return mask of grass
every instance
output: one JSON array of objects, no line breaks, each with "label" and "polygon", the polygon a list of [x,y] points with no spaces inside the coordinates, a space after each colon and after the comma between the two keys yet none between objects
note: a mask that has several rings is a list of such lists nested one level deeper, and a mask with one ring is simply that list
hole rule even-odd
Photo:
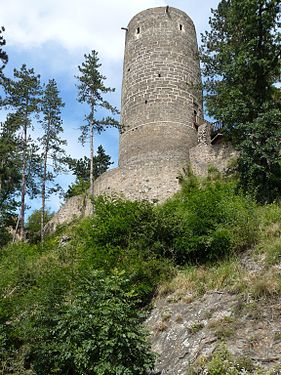
[{"label": "grass", "polygon": [[259,223],[259,227],[260,231],[259,241],[256,247],[256,253],[263,256],[265,264],[269,265],[267,266],[275,265],[281,262],[281,206],[277,203],[264,206],[258,208]]},{"label": "grass", "polygon": [[213,263],[196,266],[186,266],[180,269],[172,280],[166,281],[159,286],[158,291],[159,296],[169,295],[168,299],[172,302],[182,300],[188,303],[208,292],[217,291],[221,291],[239,294],[243,296],[250,296],[254,299],[270,297],[277,295],[281,293],[281,270],[278,266],[281,262],[281,205],[277,203],[264,206],[257,208],[257,215],[259,222],[259,234],[257,243],[249,254],[251,261],[256,263],[257,269],[252,271],[242,264],[240,255]]},{"label": "grass", "polygon": [[189,266],[180,270],[172,280],[161,284],[157,293],[161,296],[169,294],[173,294],[176,301],[177,300],[182,299],[192,301],[193,298],[204,295],[207,291],[216,290],[223,290],[232,292],[241,288],[241,279],[246,278],[246,272],[236,258],[227,260],[208,266],[209,265],[200,266]]}]

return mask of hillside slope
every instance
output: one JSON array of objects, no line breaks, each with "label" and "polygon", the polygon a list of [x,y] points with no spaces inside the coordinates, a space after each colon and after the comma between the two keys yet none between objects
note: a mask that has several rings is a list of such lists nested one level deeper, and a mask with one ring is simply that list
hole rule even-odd
[{"label": "hillside slope", "polygon": [[[190,278],[182,271],[171,283],[171,290],[163,288],[159,296],[155,299],[153,309],[146,323],[151,335],[152,350],[159,354],[156,366],[156,373],[163,375],[207,374],[208,362],[219,352],[218,357],[223,364],[226,356],[232,357],[227,366],[231,367],[233,363],[239,364],[250,372],[240,372],[238,373],[257,373],[264,374],[271,370],[270,374],[281,374],[281,297],[280,293],[281,263],[269,268],[244,258],[236,261],[236,265],[225,264],[218,273],[209,276],[216,278],[214,288],[206,282],[205,287],[206,291],[200,290],[204,278],[208,278],[208,273],[215,273],[215,270],[196,269],[198,285],[190,285]],[[238,278],[231,286],[232,278]],[[234,271],[232,275],[222,273]],[[229,373],[222,370],[221,374]]]}]

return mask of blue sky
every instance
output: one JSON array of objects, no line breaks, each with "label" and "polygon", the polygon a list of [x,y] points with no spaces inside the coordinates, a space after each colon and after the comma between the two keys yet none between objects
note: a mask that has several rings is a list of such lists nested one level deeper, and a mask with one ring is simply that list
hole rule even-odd
[{"label": "blue sky", "polygon": [[[198,41],[200,44],[200,34],[208,28],[208,19],[211,14],[211,8],[216,8],[219,0],[172,0],[168,1],[156,0],[75,0],[1,0],[1,24],[5,27],[6,50],[9,56],[9,62],[6,69],[6,74],[10,75],[14,67],[19,68],[24,63],[30,68],[34,68],[35,72],[40,75],[43,83],[54,77],[57,82],[60,92],[65,104],[63,111],[64,129],[64,138],[68,140],[67,153],[76,158],[88,154],[87,144],[84,148],[78,143],[79,127],[82,123],[86,108],[76,101],[77,92],[75,75],[79,74],[77,67],[84,61],[84,55],[94,49],[98,52],[102,64],[101,71],[107,78],[107,85],[117,90],[107,98],[112,104],[120,108],[121,94],[122,70],[124,47],[124,33],[120,27],[126,27],[132,17],[138,12],[151,7],[169,5],[183,10],[193,19],[197,32]],[[95,138],[95,148],[101,143],[116,165],[118,160],[118,132],[114,130],[108,130]],[[65,190],[73,179],[71,175],[64,175],[58,178]],[[47,204],[53,210],[57,210],[60,203],[58,197],[53,197]],[[31,208],[39,208],[39,201],[34,201]],[[0,122],[5,115],[3,111],[0,115]]]}]

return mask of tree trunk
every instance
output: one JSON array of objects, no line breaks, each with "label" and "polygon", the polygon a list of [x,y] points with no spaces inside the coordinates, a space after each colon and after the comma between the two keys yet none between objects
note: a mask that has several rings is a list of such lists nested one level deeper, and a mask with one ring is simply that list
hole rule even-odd
[{"label": "tree trunk", "polygon": [[43,244],[44,238],[44,229],[45,223],[44,219],[45,213],[45,209],[46,191],[46,181],[47,167],[47,163],[48,151],[46,150],[44,154],[43,177],[42,175],[42,192],[41,199],[42,197],[41,204],[41,224],[40,235],[41,241]]},{"label": "tree trunk", "polygon": [[50,123],[48,120],[48,127],[46,133],[47,136],[45,150],[44,149],[43,168],[42,185],[41,202],[42,206],[41,207],[41,224],[40,233],[41,243],[43,243],[44,239],[44,230],[45,222],[44,218],[45,214],[45,210],[46,192],[46,186],[47,166],[48,154],[49,150],[50,132]]},{"label": "tree trunk", "polygon": [[94,148],[94,109],[92,105],[91,111],[92,113],[90,125],[90,191],[91,195],[94,195],[94,185],[93,166]]},{"label": "tree trunk", "polygon": [[27,120],[26,118],[24,126],[23,143],[23,147],[22,168],[22,174],[21,195],[21,200],[20,219],[20,237],[21,241],[25,241],[25,206],[26,186],[26,159],[27,139]]}]

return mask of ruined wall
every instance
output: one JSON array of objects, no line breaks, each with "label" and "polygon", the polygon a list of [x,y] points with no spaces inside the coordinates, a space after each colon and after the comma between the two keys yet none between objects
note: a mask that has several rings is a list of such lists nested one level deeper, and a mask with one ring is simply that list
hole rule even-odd
[{"label": "ruined wall", "polygon": [[76,196],[69,198],[55,215],[47,224],[45,227],[45,233],[53,232],[57,229],[58,225],[66,224],[69,223],[76,218],[78,219],[87,216],[91,215],[92,211],[92,205],[90,199],[84,196],[80,195],[81,196]]},{"label": "ruined wall", "polygon": [[180,169],[175,169],[174,164],[164,163],[159,163],[142,166],[142,165],[135,166],[131,168],[116,168],[105,173],[96,180],[95,185],[95,195],[99,195],[104,194],[108,195],[119,194],[130,200],[147,200],[155,203],[164,201],[173,195],[179,188],[178,178]]},{"label": "ruined wall", "polygon": [[209,167],[214,167],[221,172],[223,172],[226,170],[231,159],[237,158],[237,153],[234,149],[230,143],[221,142],[223,143],[211,145],[213,144],[208,144],[200,143],[195,147],[190,150],[190,163],[192,170],[194,174],[202,177],[207,176]]}]

